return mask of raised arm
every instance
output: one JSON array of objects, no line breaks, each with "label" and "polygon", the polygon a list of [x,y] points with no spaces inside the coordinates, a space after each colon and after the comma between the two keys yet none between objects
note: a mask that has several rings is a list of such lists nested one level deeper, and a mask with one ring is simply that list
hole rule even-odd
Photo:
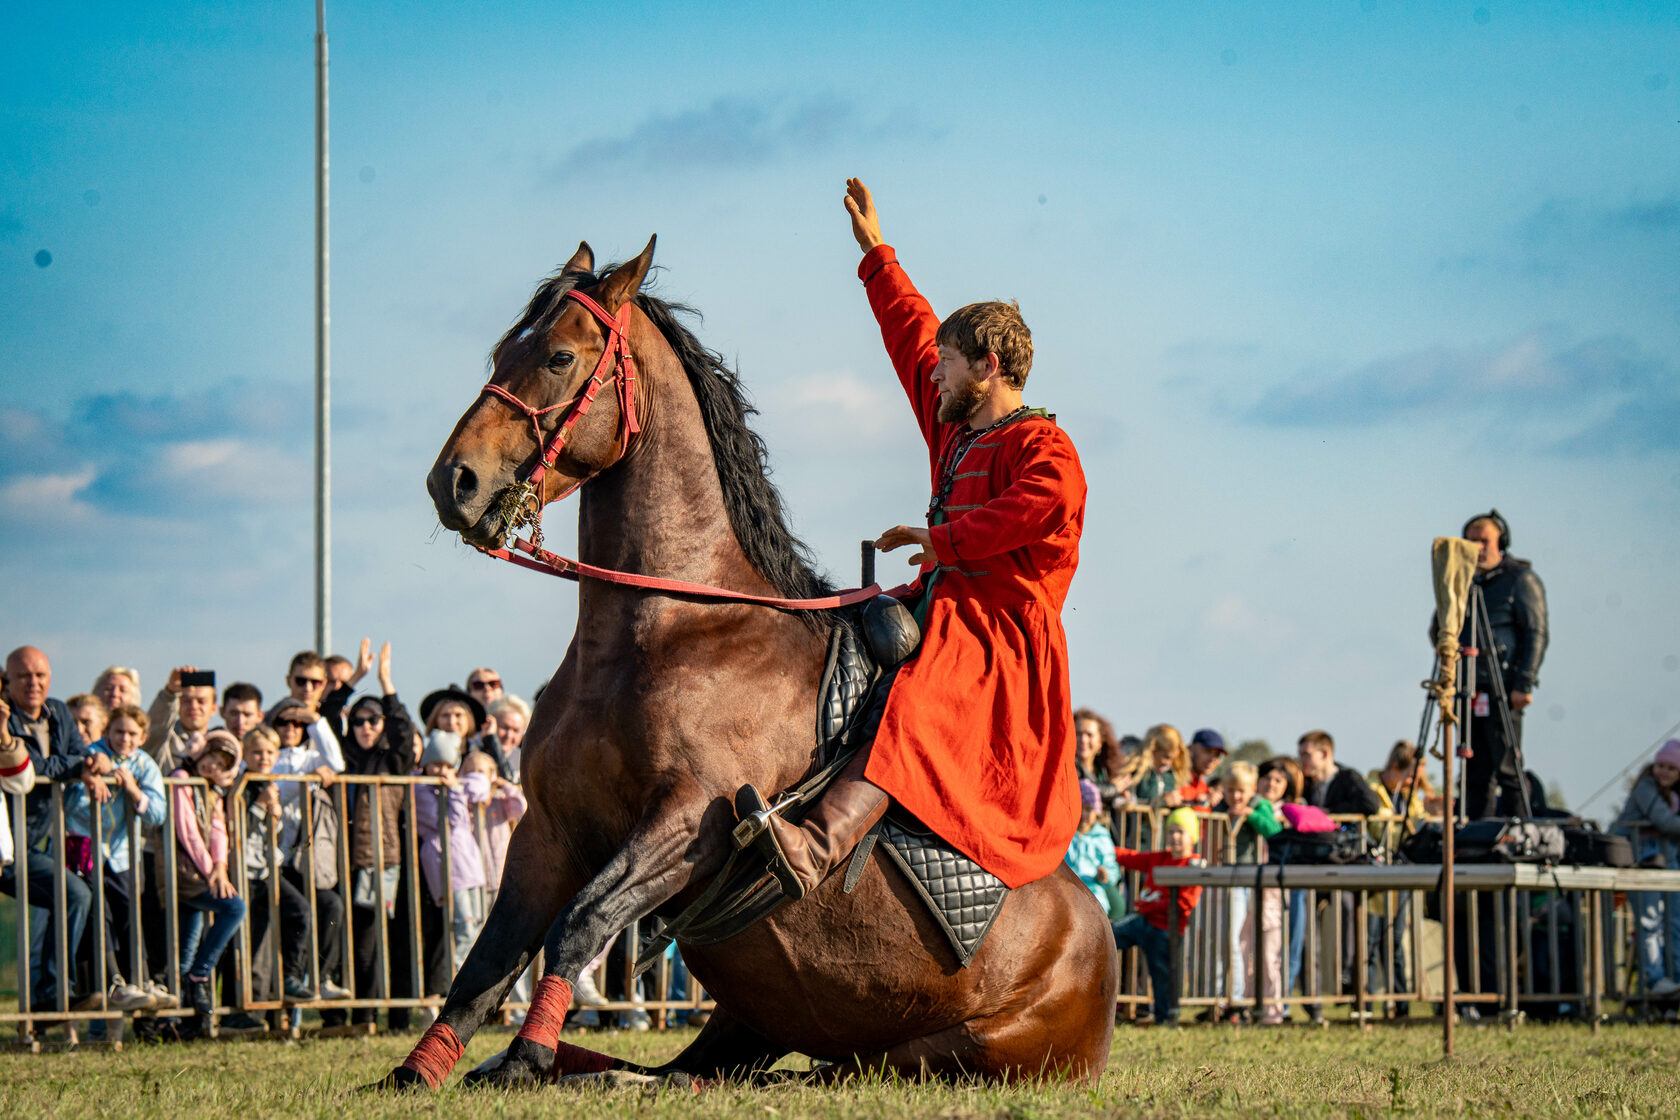
[{"label": "raised arm", "polygon": [[881,237],[879,219],[871,196],[861,180],[848,179],[845,206],[852,219],[853,233],[865,255],[857,270],[895,370],[916,415],[918,425],[931,450],[936,444],[938,395],[928,376],[939,358],[935,338],[940,323],[927,300],[921,296],[898,263],[895,252]]}]

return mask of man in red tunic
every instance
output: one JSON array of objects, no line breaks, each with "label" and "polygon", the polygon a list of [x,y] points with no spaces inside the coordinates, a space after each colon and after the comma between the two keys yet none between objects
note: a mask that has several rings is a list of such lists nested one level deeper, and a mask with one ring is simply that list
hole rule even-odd
[{"label": "man in red tunic", "polygon": [[[897,374],[929,449],[933,489],[926,527],[896,526],[875,542],[883,551],[914,543],[921,571],[910,602],[923,628],[922,648],[897,672],[874,743],[854,760],[800,823],[789,823],[772,814],[758,839],[787,895],[800,898],[833,871],[895,800],[933,831],[1013,888],[1045,876],[1062,860],[1080,818],[1067,647],[1060,615],[1077,563],[1087,485],[1074,446],[1047,412],[1024,406],[1021,392],[1033,359],[1030,333],[1013,303],[972,303],[940,322],[883,241],[873,199],[859,179],[847,181],[846,207],[864,257],[858,270]],[[763,802],[749,786],[737,806],[748,808]]]}]

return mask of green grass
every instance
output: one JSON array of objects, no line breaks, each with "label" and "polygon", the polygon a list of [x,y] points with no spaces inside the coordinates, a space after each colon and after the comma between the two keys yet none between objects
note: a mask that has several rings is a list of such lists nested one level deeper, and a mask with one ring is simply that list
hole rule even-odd
[{"label": "green grass", "polygon": [[[1551,1116],[1675,1116],[1680,1098],[1680,1035],[1671,1027],[1606,1026],[1599,1034],[1571,1025],[1464,1029],[1455,1061],[1440,1062],[1438,1033],[1423,1027],[1357,1030],[1189,1028],[1177,1031],[1118,1027],[1109,1071],[1098,1086],[905,1085],[876,1080],[839,1088],[725,1086],[700,1093],[547,1089],[510,1095],[464,1092],[453,1085],[419,1099],[355,1094],[405,1056],[413,1037],[283,1042],[253,1041],[74,1053],[0,1054],[0,1099],[8,1115],[171,1120],[187,1117],[328,1117],[339,1120],[414,1116],[554,1116],[572,1120],[753,1117],[780,1120],[802,1117],[1036,1120],[1097,1116],[1348,1116],[1512,1113]],[[604,1033],[576,1039],[632,1060],[657,1061],[676,1052],[689,1035]],[[468,1061],[478,1061],[506,1044],[509,1031],[484,1031],[469,1048]]]}]

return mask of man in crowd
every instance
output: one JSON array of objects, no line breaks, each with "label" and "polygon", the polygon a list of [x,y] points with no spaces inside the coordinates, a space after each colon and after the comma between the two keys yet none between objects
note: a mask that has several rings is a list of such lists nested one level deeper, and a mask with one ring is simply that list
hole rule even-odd
[{"label": "man in crowd", "polygon": [[264,719],[261,692],[255,685],[244,682],[235,682],[225,687],[222,697],[221,715],[227,730],[243,742],[244,736]]},{"label": "man in crowd", "polygon": [[[310,744],[334,771],[341,772],[344,767],[339,738],[328,721],[320,715],[329,687],[329,676],[326,660],[313,650],[304,650],[294,655],[289,665],[286,678],[290,699],[298,702],[315,717],[306,734]],[[267,718],[272,725],[282,705],[278,704],[269,710]],[[362,658],[372,664],[367,651],[368,643],[364,638]],[[348,683],[352,685],[361,675],[353,673]]]},{"label": "man in crowd", "polygon": [[1322,809],[1330,815],[1354,814],[1373,815],[1382,808],[1376,795],[1357,771],[1337,763],[1334,756],[1335,746],[1331,734],[1322,730],[1313,730],[1302,735],[1298,742],[1298,760],[1304,776],[1303,800]]},{"label": "man in crowd", "polygon": [[212,717],[216,711],[216,693],[213,685],[183,686],[182,676],[198,671],[192,666],[181,666],[172,670],[164,687],[156,696],[149,710],[150,729],[144,746],[166,777],[187,765],[186,760],[202,746]]},{"label": "man in crowd", "polygon": [[[1520,753],[1523,712],[1530,706],[1549,639],[1545,588],[1528,561],[1509,556],[1510,527],[1496,509],[1474,517],[1463,527],[1463,536],[1480,546],[1474,580],[1485,602],[1491,634],[1480,631],[1474,690],[1464,689],[1470,710],[1467,741],[1472,753],[1465,765],[1465,815],[1472,820],[1492,816],[1528,815],[1530,807],[1523,797]],[[1509,704],[1509,731],[1498,698],[1495,673]],[[1470,645],[1474,620],[1467,612],[1461,642]]]},{"label": "man in crowd", "polygon": [[1227,749],[1222,736],[1215,729],[1206,728],[1196,731],[1189,745],[1191,778],[1189,782],[1167,794],[1163,802],[1170,806],[1204,807],[1214,802],[1214,792],[1210,785],[1210,778],[1227,757]]},{"label": "man in crowd", "polygon": [[[54,912],[54,858],[43,849],[51,822],[51,783],[85,782],[92,801],[101,804],[113,795],[102,778],[114,770],[109,756],[89,752],[68,709],[61,701],[48,697],[52,671],[48,657],[38,648],[24,646],[12,651],[6,659],[6,697],[10,710],[6,720],[6,743],[21,740],[39,781],[25,799],[28,851],[14,854],[14,864],[0,872],[0,892],[18,898],[16,878],[20,865],[25,869],[28,904]],[[66,875],[64,925],[72,958],[82,938],[91,904],[90,888],[78,875]],[[35,973],[33,1000],[36,1006],[48,1007],[55,997],[42,969]],[[54,944],[50,927],[46,944]]]}]

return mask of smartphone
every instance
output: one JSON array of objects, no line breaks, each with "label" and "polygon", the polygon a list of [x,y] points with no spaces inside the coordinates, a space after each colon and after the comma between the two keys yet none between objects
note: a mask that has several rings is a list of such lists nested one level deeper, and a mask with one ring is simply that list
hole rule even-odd
[{"label": "smartphone", "polygon": [[216,675],[214,671],[208,670],[182,672],[180,679],[181,687],[207,687],[214,688],[216,684]]}]

